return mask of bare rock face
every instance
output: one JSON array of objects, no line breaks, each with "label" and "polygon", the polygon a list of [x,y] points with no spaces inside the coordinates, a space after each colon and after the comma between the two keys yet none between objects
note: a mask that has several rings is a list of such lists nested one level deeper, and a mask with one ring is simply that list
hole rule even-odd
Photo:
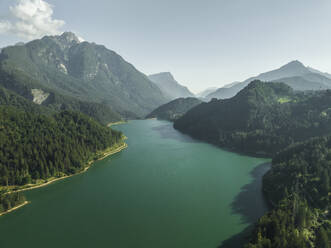
[{"label": "bare rock face", "polygon": [[64,73],[64,74],[68,74],[68,72],[66,66],[64,64],[60,63],[58,66],[58,69]]},{"label": "bare rock face", "polygon": [[40,89],[31,89],[31,93],[33,97],[33,102],[40,105],[48,98],[50,94]]}]

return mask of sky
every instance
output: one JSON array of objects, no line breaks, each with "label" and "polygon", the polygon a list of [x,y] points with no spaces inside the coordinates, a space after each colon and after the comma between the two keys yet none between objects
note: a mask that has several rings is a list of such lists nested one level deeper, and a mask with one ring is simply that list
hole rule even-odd
[{"label": "sky", "polygon": [[325,72],[331,72],[331,0],[182,0],[69,0],[0,0],[0,48],[21,41],[25,42],[47,35],[59,34],[65,31],[72,31],[85,40],[103,45],[119,54],[141,71],[146,74],[170,71],[178,81],[196,93],[210,87],[219,87],[235,81],[242,81],[257,74],[277,68],[293,60],[298,60],[305,64]]}]

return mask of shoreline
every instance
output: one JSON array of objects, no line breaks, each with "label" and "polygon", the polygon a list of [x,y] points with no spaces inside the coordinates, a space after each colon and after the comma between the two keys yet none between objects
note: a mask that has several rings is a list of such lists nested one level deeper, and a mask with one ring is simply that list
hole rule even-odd
[{"label": "shoreline", "polygon": [[23,202],[23,203],[12,208],[4,212],[0,213],[0,217],[12,212],[30,203],[29,201],[27,201]]},{"label": "shoreline", "polygon": [[107,127],[111,127],[111,126],[123,124],[128,123],[128,121],[119,121],[117,122],[111,122],[106,125]]},{"label": "shoreline", "polygon": [[122,145],[113,150],[109,148],[96,154],[102,156],[100,157],[87,162],[87,164],[82,171],[76,173],[71,175],[67,175],[49,180],[49,181],[37,185],[31,184],[30,185],[32,186],[25,185],[28,186],[28,187],[15,190],[11,190],[5,193],[6,194],[16,193],[35,189],[47,186],[57,181],[72,177],[86,172],[87,171],[91,168],[94,162],[102,160],[123,150],[127,148],[129,146],[125,143],[122,144]]}]

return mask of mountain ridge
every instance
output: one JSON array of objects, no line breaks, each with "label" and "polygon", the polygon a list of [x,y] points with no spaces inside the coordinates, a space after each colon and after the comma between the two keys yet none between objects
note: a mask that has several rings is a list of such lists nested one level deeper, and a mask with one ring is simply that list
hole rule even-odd
[{"label": "mountain ridge", "polygon": [[159,72],[161,73],[152,74],[148,76],[149,79],[158,86],[165,96],[166,96],[172,100],[182,97],[194,97],[194,95],[187,87],[182,85],[176,81],[173,75],[169,72]]},{"label": "mountain ridge", "polygon": [[179,118],[183,115],[188,111],[199,104],[203,102],[197,98],[189,97],[185,98],[178,98],[158,107],[145,117],[148,118],[155,118],[164,120],[173,121]]},{"label": "mountain ridge", "polygon": [[[58,36],[46,36],[41,39],[34,40],[23,45],[17,46],[11,46],[3,49],[0,56],[0,72],[5,78],[12,74],[18,75],[17,87],[25,88],[25,93],[24,97],[31,98],[31,89],[39,89],[47,93],[51,91],[62,97],[69,97],[78,101],[88,102],[105,105],[113,111],[120,114],[123,118],[142,118],[154,108],[168,101],[157,86],[148,79],[147,76],[140,72],[131,64],[126,61],[119,55],[115,52],[106,48],[105,46],[87,42],[87,41],[80,42],[78,38],[74,33],[66,32]],[[61,108],[63,103],[59,102],[57,104]],[[16,90],[16,93],[21,94],[21,90]],[[15,86],[10,89],[15,91]],[[44,102],[49,104],[48,100]]]},{"label": "mountain ridge", "polygon": [[[257,76],[248,78],[244,81],[237,83],[236,82],[230,87],[222,87],[208,95],[205,99],[209,100],[213,98],[221,99],[225,99],[230,98],[234,96],[241,90],[248,85],[251,81],[258,80],[271,82],[272,81],[282,82],[282,79],[286,79],[290,86],[296,90],[322,90],[327,88],[331,88],[331,82],[330,78],[326,77],[324,73],[320,72],[317,70],[304,66],[304,64],[297,60],[294,60],[280,67],[280,68],[263,73],[261,73]],[[305,84],[302,88],[300,82],[298,79],[299,76]],[[294,80],[288,80],[291,78],[297,78]],[[317,74],[320,78],[317,80]],[[306,83],[311,82],[310,85]],[[323,81],[321,78],[323,76]],[[315,77],[315,79],[311,78]]]}]

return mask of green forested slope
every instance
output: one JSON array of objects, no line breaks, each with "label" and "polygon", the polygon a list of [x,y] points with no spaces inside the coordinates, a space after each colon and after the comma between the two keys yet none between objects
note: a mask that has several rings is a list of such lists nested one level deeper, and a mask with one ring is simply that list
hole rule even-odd
[{"label": "green forested slope", "polygon": [[[14,193],[6,194],[8,187],[12,189],[17,186],[21,186],[32,183],[39,183],[52,177],[56,177],[73,174],[83,169],[86,164],[88,159],[92,158],[99,151],[112,146],[117,146],[123,144],[122,134],[105,127],[88,117],[77,112],[65,111],[36,104],[10,90],[0,87],[0,198],[0,213],[9,210],[14,207],[25,202],[25,197],[20,193]],[[81,112],[91,111],[91,116],[97,117],[97,113],[102,117],[102,108],[96,108],[96,105],[83,102],[85,109]],[[64,108],[72,109],[73,105]]]},{"label": "green forested slope", "polygon": [[324,91],[313,93],[294,93],[290,87],[281,83],[266,83],[259,81],[254,81],[231,99],[221,100],[213,100],[208,103],[203,103],[190,110],[182,117],[175,121],[174,126],[177,129],[192,136],[215,144],[224,147],[247,153],[251,153],[261,155],[272,155],[291,144],[312,137],[331,133],[331,91]]},{"label": "green forested slope", "polygon": [[273,209],[259,220],[256,226],[249,245],[246,246],[250,248],[263,247],[282,248],[286,247],[297,248],[313,247],[324,248],[331,247],[331,186],[330,182],[331,178],[331,137],[322,137],[320,138],[314,138],[305,142],[297,144],[286,149],[274,157],[272,164],[272,169],[264,176],[263,185],[263,189]]},{"label": "green forested slope", "polygon": [[[61,94],[54,90],[48,89],[36,80],[26,75],[25,72],[14,70],[11,74],[0,69],[0,89],[2,93],[0,97],[3,97],[1,104],[6,103],[10,99],[14,100],[19,103],[18,107],[26,108],[27,105],[30,108],[42,110],[44,113],[49,112],[51,113],[65,110],[78,111],[92,117],[103,124],[118,121],[122,119],[120,115],[104,104],[93,102],[84,101],[77,98]],[[42,89],[49,94],[48,98],[39,106],[33,102],[33,97],[30,89]]]},{"label": "green forested slope", "polygon": [[41,115],[24,111],[14,107],[6,106],[0,106],[0,185],[22,185],[34,182],[39,179],[46,179],[53,176],[69,175],[77,172],[83,169],[88,159],[98,151],[122,142],[122,134],[109,128],[102,126],[90,118],[78,113],[66,111],[50,116]]},{"label": "green forested slope", "polygon": [[30,112],[39,113],[51,114],[53,111],[52,111],[46,107],[38,105],[15,93],[10,90],[4,88],[0,86],[0,106],[13,106],[21,109],[22,110]]}]

